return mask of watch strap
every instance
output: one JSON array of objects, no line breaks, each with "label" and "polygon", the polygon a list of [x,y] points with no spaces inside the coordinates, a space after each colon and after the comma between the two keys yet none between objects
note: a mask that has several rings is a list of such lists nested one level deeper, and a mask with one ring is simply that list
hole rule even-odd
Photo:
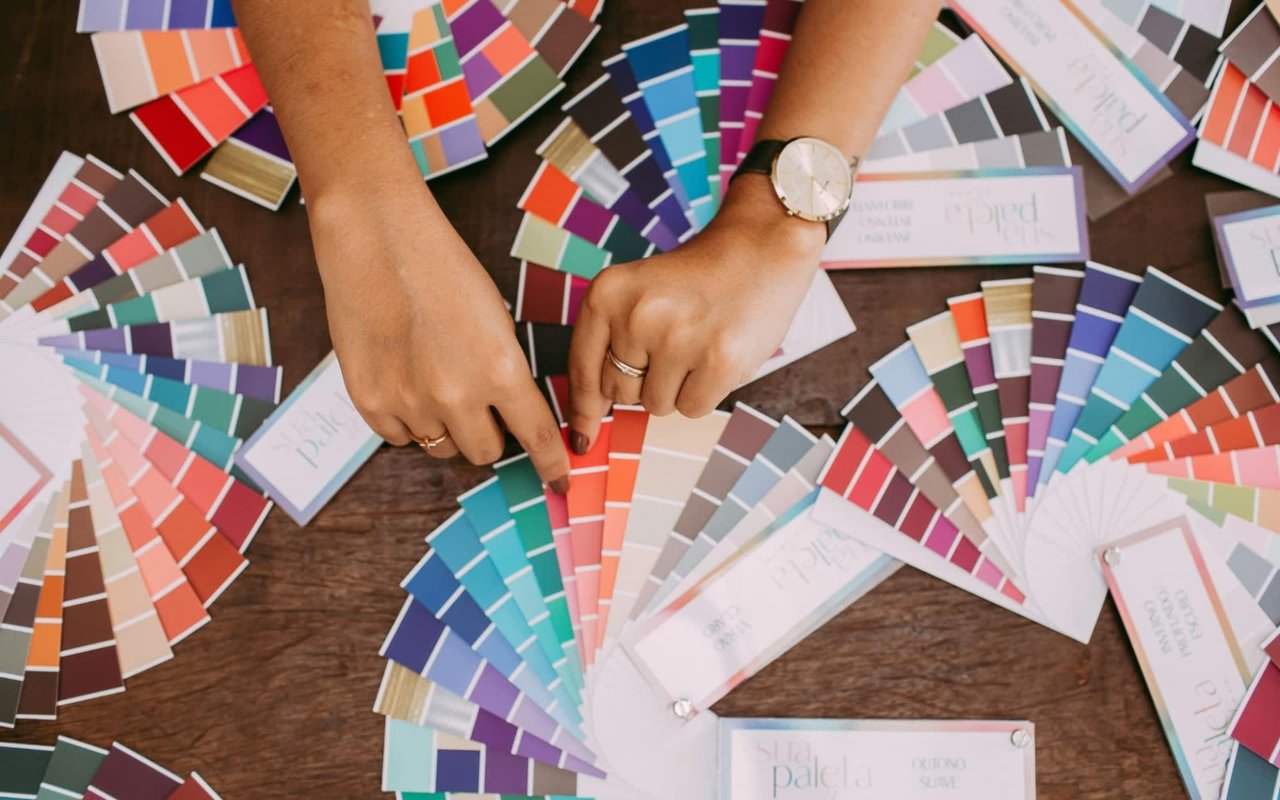
[{"label": "watch strap", "polygon": [[[774,163],[778,155],[792,140],[760,140],[755,142],[740,162],[730,179],[731,183],[739,174],[756,173],[772,176]],[[831,219],[825,221],[828,242],[847,212],[847,208],[839,214]],[[850,165],[855,175],[860,162],[859,158],[855,157]]]},{"label": "watch strap", "polygon": [[743,158],[736,169],[733,177],[743,173],[756,173],[768,175],[772,175],[774,161],[789,142],[782,140],[760,140],[754,144]]}]

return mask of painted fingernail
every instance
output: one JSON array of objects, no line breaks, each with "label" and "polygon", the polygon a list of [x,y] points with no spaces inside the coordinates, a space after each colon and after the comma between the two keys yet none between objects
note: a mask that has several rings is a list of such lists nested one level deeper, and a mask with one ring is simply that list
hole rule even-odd
[{"label": "painted fingernail", "polygon": [[587,453],[590,448],[590,442],[587,436],[580,432],[574,432],[571,434],[570,441],[573,452],[578,455],[583,455]]},{"label": "painted fingernail", "polygon": [[559,495],[566,495],[569,488],[569,480],[568,476],[562,476],[551,481],[549,485],[553,492]]}]

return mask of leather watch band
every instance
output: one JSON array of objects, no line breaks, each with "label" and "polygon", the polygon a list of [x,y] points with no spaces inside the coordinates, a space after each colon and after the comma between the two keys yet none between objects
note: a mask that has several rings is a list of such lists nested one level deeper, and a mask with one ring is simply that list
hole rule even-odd
[{"label": "leather watch band", "polygon": [[734,173],[734,177],[742,173],[757,173],[767,175],[772,175],[773,162],[789,141],[779,140],[762,140],[756,142],[742,159]]},{"label": "leather watch band", "polygon": [[[745,173],[755,173],[772,176],[774,162],[778,155],[792,140],[761,140],[756,142],[742,159],[730,180],[736,179],[738,175]],[[847,212],[847,208],[833,218],[825,221],[828,241]],[[851,163],[851,169],[856,170],[859,160],[856,156]]]}]

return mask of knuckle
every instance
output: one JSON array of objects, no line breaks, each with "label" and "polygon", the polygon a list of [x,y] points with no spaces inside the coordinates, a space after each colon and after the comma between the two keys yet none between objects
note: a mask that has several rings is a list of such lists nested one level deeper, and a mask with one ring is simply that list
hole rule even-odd
[{"label": "knuckle", "polygon": [[465,407],[467,400],[466,390],[461,383],[453,382],[442,382],[428,390],[427,395],[431,406],[437,408],[455,410]]},{"label": "knuckle", "polygon": [[675,409],[674,404],[669,400],[650,398],[646,398],[643,403],[647,411],[651,414],[657,416],[665,416],[671,414]]},{"label": "knuckle", "polygon": [[698,418],[706,416],[714,409],[715,405],[706,400],[701,399],[695,400],[687,400],[682,398],[676,403],[676,408],[682,415],[692,418]]},{"label": "knuckle", "polygon": [[528,379],[532,373],[528,362],[522,354],[503,353],[491,365],[491,374],[494,381],[500,386],[510,386]]},{"label": "knuckle", "polygon": [[632,304],[629,310],[627,320],[632,329],[654,328],[663,330],[680,321],[678,317],[678,306],[672,299],[662,295],[649,294],[642,297]]},{"label": "knuckle", "polygon": [[717,370],[734,374],[741,372],[742,365],[745,360],[745,349],[742,343],[734,337],[718,336],[711,343],[707,352],[707,358],[710,365]]},{"label": "knuckle", "polygon": [[364,390],[353,393],[351,397],[353,403],[362,416],[368,419],[384,415],[390,412],[391,404],[380,392]]},{"label": "knuckle", "polygon": [[593,279],[582,303],[582,310],[592,314],[606,314],[611,300],[618,291],[620,276],[618,271],[611,269],[605,269]]}]

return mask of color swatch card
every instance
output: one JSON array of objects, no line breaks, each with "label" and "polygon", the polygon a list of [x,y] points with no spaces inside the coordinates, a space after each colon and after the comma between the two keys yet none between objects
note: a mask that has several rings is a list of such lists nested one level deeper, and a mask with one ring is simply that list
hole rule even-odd
[{"label": "color swatch card", "polygon": [[1280,666],[1269,660],[1259,668],[1230,726],[1231,737],[1251,752],[1261,757],[1274,767],[1280,767],[1280,724],[1277,720],[1277,711],[1280,707]]},{"label": "color swatch card", "polygon": [[756,719],[720,719],[720,796],[753,800],[814,796],[845,798],[881,796],[912,800],[941,797],[975,800],[1028,800],[1035,797],[1035,726],[1027,721]]},{"label": "color swatch card", "polygon": [[[134,172],[91,200],[58,244],[32,248],[33,230],[24,220],[15,238],[25,242],[10,265],[26,270],[4,300],[10,313],[0,324],[0,365],[24,377],[23,389],[0,396],[0,461],[7,480],[0,496],[0,673],[0,726],[11,727],[19,719],[55,719],[60,707],[120,692],[131,678],[174,657],[174,646],[210,620],[208,609],[248,566],[244,554],[272,505],[231,463],[234,452],[275,406],[281,372],[270,364],[270,340],[264,311],[256,306],[245,267],[233,267],[217,231],[205,231],[185,202],[165,202]],[[80,164],[73,176],[56,167],[40,196],[73,199],[104,168],[94,158],[59,161]],[[39,198],[28,215],[45,225],[62,209]]]},{"label": "color swatch card", "polygon": [[1220,48],[1224,57],[1245,75],[1246,80],[1258,87],[1268,97],[1280,96],[1280,73],[1275,70],[1273,55],[1280,46],[1280,25],[1262,4],[1258,4],[1237,29],[1223,40]]},{"label": "color swatch card", "polygon": [[1071,2],[1030,3],[1019,0],[963,0],[952,7],[1016,70],[1028,78],[1043,100],[1125,190],[1133,194],[1194,140],[1194,129],[1173,103],[1156,89],[1134,64],[1110,49],[1083,20]]},{"label": "color swatch card", "polygon": [[348,395],[335,354],[330,353],[280,406],[236,455],[236,464],[276,500],[299,525],[306,525],[383,442],[363,420]]},{"label": "color swatch card", "polygon": [[1249,798],[1275,796],[1280,790],[1280,769],[1236,742],[1232,749],[1223,786],[1222,800],[1245,800]]},{"label": "color swatch card", "polygon": [[1193,161],[1196,165],[1253,188],[1275,195],[1277,191],[1277,138],[1280,134],[1280,112],[1261,88],[1249,81],[1243,72],[1231,62],[1225,62],[1217,74],[1207,109],[1199,128],[1199,139]]},{"label": "color swatch card", "polygon": [[828,269],[992,263],[1077,262],[1088,258],[1088,239],[1081,174],[1077,167],[997,170],[952,174],[863,175],[855,186],[850,210],[823,251],[823,265]]},{"label": "color swatch card", "polygon": [[1190,797],[1216,798],[1222,790],[1230,746],[1227,727],[1244,696],[1252,673],[1247,656],[1225,623],[1227,619],[1220,590],[1215,585],[1205,560],[1218,556],[1202,550],[1187,520],[1177,520],[1126,538],[1099,553],[1103,569],[1138,658]]},{"label": "color swatch card", "polygon": [[278,210],[297,179],[297,172],[288,151],[273,109],[267,105],[215,149],[201,171],[203,179],[272,210]]},{"label": "color swatch card", "polygon": [[1214,231],[1222,266],[1225,270],[1236,293],[1236,302],[1250,314],[1258,314],[1268,317],[1280,314],[1280,252],[1274,248],[1280,241],[1280,226],[1276,226],[1280,207],[1271,206],[1217,217],[1213,221]]}]

